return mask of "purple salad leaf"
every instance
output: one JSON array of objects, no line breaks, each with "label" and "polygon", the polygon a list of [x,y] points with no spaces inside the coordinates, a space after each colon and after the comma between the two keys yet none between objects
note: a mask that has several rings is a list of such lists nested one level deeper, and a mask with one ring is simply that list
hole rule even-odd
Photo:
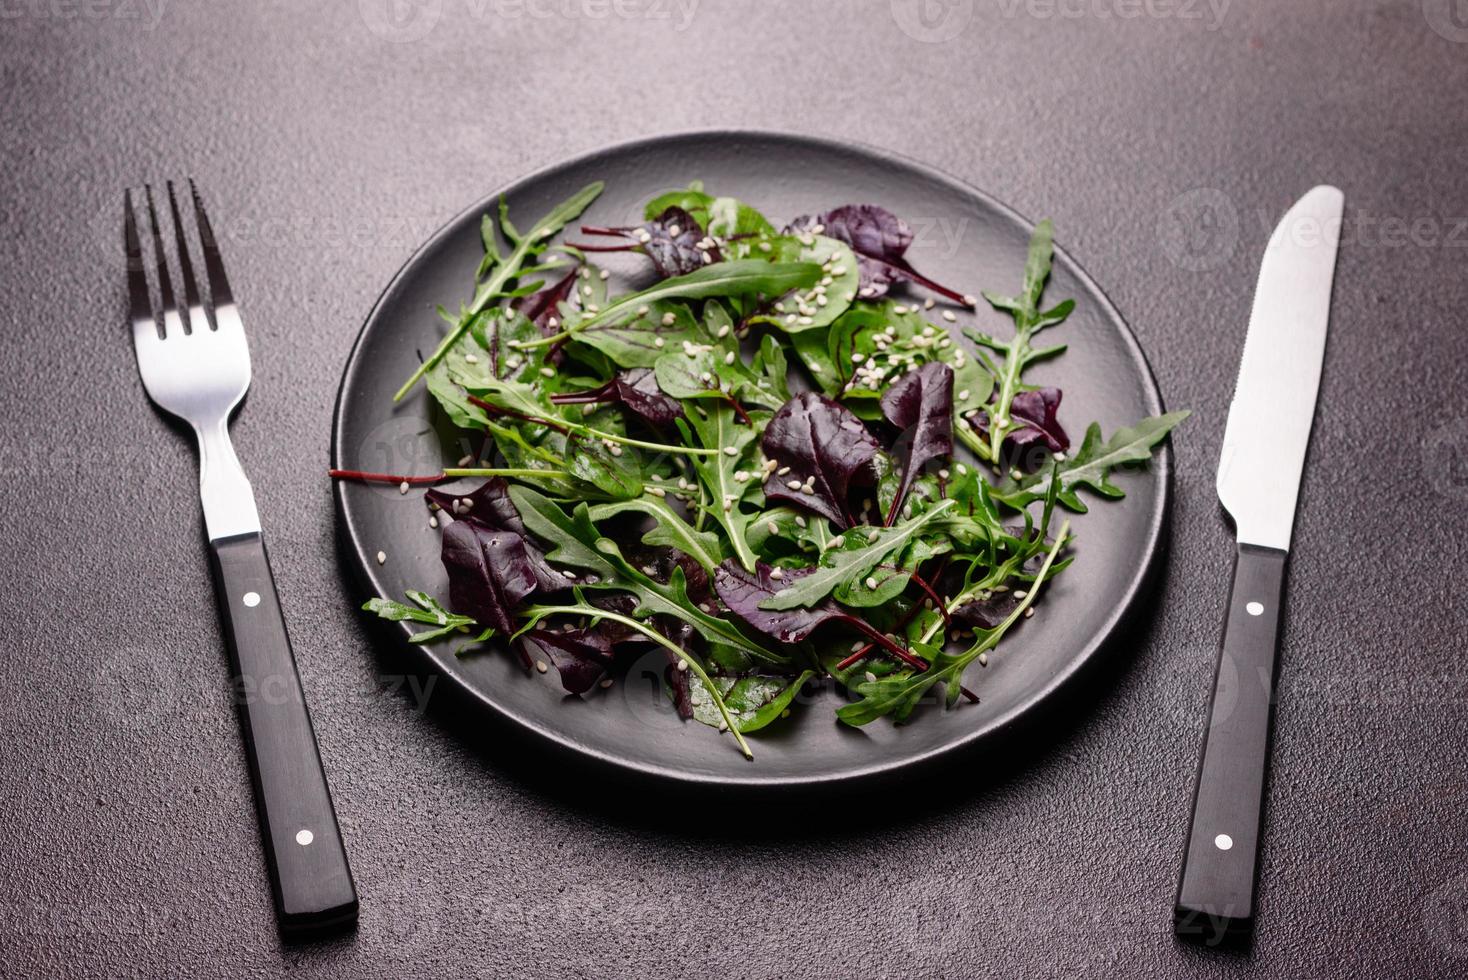
[{"label": "purple salad leaf", "polygon": [[654,371],[645,366],[619,372],[615,377],[598,388],[577,392],[552,395],[551,399],[555,404],[620,403],[655,428],[662,429],[670,427],[683,415],[680,403],[665,393],[658,387]]},{"label": "purple salad leaf", "polygon": [[429,489],[425,495],[428,502],[438,507],[440,515],[457,523],[469,522],[488,530],[506,531],[523,540],[525,552],[540,591],[553,592],[566,587],[567,583],[562,575],[549,565],[542,552],[529,536],[518,511],[508,493],[508,484],[505,479],[498,477],[489,480],[469,494],[452,494],[436,489]]},{"label": "purple salad leaf", "polygon": [[704,237],[704,231],[694,217],[680,207],[673,206],[668,208],[659,216],[641,227],[648,237],[638,236],[643,251],[651,261],[659,278],[663,279],[686,274],[700,268],[708,261],[714,261],[714,255],[705,260],[705,251],[695,247]]},{"label": "purple salad leaf", "polygon": [[612,643],[601,628],[562,630],[537,629],[526,634],[525,639],[540,646],[557,670],[563,687],[569,693],[582,694],[591,689],[612,664]]},{"label": "purple salad leaf", "polygon": [[768,422],[761,446],[766,457],[775,461],[782,470],[765,485],[768,499],[782,500],[825,516],[844,530],[852,524],[847,505],[848,492],[854,476],[868,466],[881,447],[859,419],[845,407],[817,393],[807,392],[786,403]]},{"label": "purple salad leaf", "polygon": [[906,260],[905,254],[912,241],[911,229],[904,220],[878,205],[848,204],[815,216],[803,216],[792,222],[791,229],[808,230],[819,225],[824,235],[847,244],[857,256],[860,275],[860,295],[866,299],[884,296],[893,282],[904,279],[913,281],[957,303],[964,304],[966,297],[929,279],[916,271]]},{"label": "purple salad leaf", "polygon": [[906,373],[881,396],[880,404],[886,420],[900,431],[893,453],[904,458],[898,489],[885,521],[890,527],[901,508],[916,475],[927,462],[935,458],[948,456],[953,452],[952,415],[954,372],[948,364],[934,361]]},{"label": "purple salad leaf", "polygon": [[511,302],[511,308],[519,312],[536,325],[546,336],[555,333],[560,328],[549,325],[549,319],[556,314],[560,303],[567,301],[574,287],[579,268],[574,265],[566,275],[554,283],[530,295],[517,298]]},{"label": "purple salad leaf", "polygon": [[720,599],[729,610],[753,629],[782,643],[797,643],[803,641],[819,626],[833,619],[849,618],[829,596],[810,606],[783,610],[768,610],[761,608],[761,603],[816,569],[779,569],[779,578],[770,577],[778,571],[762,561],[756,563],[756,572],[747,572],[735,559],[728,559],[715,570],[714,587]]},{"label": "purple salad leaf", "polygon": [[523,537],[510,531],[492,528],[472,520],[454,520],[442,533],[442,560],[449,577],[451,603],[455,611],[472,617],[480,624],[506,634],[515,630],[514,613],[525,599],[537,591],[539,584]]},{"label": "purple salad leaf", "polygon": [[[1013,397],[1010,408],[1012,425],[1005,434],[1005,443],[1019,449],[1042,444],[1049,453],[1062,453],[1068,450],[1070,444],[1068,436],[1057,420],[1057,414],[1062,398],[1061,390],[1052,386],[1036,390],[1020,392]],[[971,420],[973,425],[987,440],[989,434],[989,420],[987,412],[981,412]]]}]

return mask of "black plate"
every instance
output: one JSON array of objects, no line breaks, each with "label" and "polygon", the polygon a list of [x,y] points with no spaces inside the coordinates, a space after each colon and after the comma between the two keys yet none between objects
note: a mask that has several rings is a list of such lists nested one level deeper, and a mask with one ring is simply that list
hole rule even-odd
[{"label": "black plate", "polygon": [[[1036,708],[1095,655],[1135,601],[1158,551],[1169,499],[1168,454],[1164,449],[1150,468],[1118,477],[1128,496],[1120,503],[1099,503],[1074,522],[1080,537],[1076,561],[1050,588],[1035,617],[1021,625],[985,668],[971,668],[966,682],[983,700],[948,711],[923,706],[904,727],[880,720],[859,731],[837,723],[833,713],[842,695],[828,686],[784,721],[750,737],[755,759],[747,762],[729,738],[697,722],[681,722],[655,687],[654,657],[612,688],[581,698],[564,696],[553,672],[527,678],[516,660],[502,652],[459,658],[440,644],[424,653],[443,674],[487,706],[546,739],[606,764],[676,781],[770,787],[842,782],[896,772],[975,745]],[[597,152],[526,177],[503,190],[521,228],[589,181],[605,180],[607,189],[583,217],[588,224],[621,225],[641,221],[641,204],[654,194],[701,178],[710,191],[746,199],[776,222],[850,202],[877,202],[907,219],[916,233],[909,259],[924,273],[965,292],[1018,290],[1031,225],[1006,207],[948,176],[888,152],[795,136],[744,132],[707,132],[644,140]],[[479,216],[494,205],[498,192],[469,208],[432,237],[405,265],[370,313],[345,367],[334,423],[333,466],[384,472],[435,472],[467,450],[441,444],[423,386],[395,408],[390,397],[445,329],[434,308],[467,299],[480,256]],[[1074,296],[1078,307],[1054,338],[1071,344],[1066,355],[1033,369],[1032,379],[1064,388],[1061,420],[1077,445],[1087,423],[1098,419],[1107,433],[1164,409],[1141,348],[1115,308],[1070,257],[1057,249],[1048,301]],[[447,596],[438,543],[418,489],[401,496],[396,487],[337,483],[336,496],[341,524],[364,581],[374,594],[399,598],[409,587]],[[986,308],[959,318],[1005,337],[1013,329],[1006,318]],[[612,255],[613,291],[627,289],[626,273],[642,273],[645,259]]]}]

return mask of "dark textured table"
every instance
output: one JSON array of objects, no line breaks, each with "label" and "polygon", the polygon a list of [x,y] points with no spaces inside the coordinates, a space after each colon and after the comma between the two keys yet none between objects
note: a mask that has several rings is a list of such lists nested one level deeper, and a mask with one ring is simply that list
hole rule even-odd
[{"label": "dark textured table", "polygon": [[[1464,605],[1457,593],[1468,479],[1463,319],[1468,306],[1468,12],[1455,0],[1265,3],[1260,0],[896,0],[869,3],[685,0],[352,0],[315,4],[18,1],[1,5],[0,294],[7,368],[0,388],[5,686],[0,691],[0,973],[8,975],[478,975],[538,977],[1461,976],[1468,972]],[[375,296],[419,241],[463,206],[526,170],[633,135],[709,126],[791,129],[889,146],[956,174],[1034,217],[1053,216],[1061,242],[1110,293],[1147,349],[1169,405],[1197,411],[1178,438],[1172,550],[1150,613],[1061,711],[1005,751],[969,757],[945,784],[801,809],[636,795],[525,751],[517,739],[411,675],[416,662],[366,629],[339,560],[325,462],[340,364]],[[118,249],[121,187],[187,173],[207,189],[253,334],[256,386],[233,434],[253,478],[363,903],[356,934],[299,947],[278,939],[201,537],[192,449],[144,400],[128,346]],[[1325,180],[1345,189],[1349,205],[1323,389],[1292,563],[1256,942],[1244,951],[1181,947],[1170,934],[1170,909],[1230,564],[1230,540],[1211,482],[1259,258],[1272,222],[1307,187]]]}]

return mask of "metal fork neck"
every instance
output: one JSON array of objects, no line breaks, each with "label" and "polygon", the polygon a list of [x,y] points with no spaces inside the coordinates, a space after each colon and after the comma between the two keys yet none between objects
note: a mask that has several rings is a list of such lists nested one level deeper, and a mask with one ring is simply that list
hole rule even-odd
[{"label": "metal fork neck", "polygon": [[211,541],[252,533],[258,534],[261,528],[252,488],[234,451],[228,432],[228,415],[193,425],[200,452],[200,492],[207,533]]}]

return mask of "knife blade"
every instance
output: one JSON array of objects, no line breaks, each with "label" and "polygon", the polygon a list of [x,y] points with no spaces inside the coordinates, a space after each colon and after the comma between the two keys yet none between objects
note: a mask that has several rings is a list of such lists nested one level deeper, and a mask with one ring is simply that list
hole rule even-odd
[{"label": "knife blade", "polygon": [[1307,193],[1280,219],[1262,261],[1236,386],[1227,421],[1217,477],[1219,500],[1234,521],[1237,541],[1233,577],[1174,913],[1174,930],[1179,936],[1211,942],[1249,934],[1253,929],[1260,832],[1285,574],[1298,496],[1319,389],[1345,196],[1336,187],[1318,186]]}]

